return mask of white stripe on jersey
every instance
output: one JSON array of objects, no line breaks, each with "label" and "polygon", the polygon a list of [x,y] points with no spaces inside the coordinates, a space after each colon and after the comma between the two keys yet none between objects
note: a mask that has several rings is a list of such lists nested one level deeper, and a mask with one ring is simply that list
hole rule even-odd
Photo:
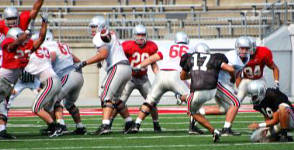
[{"label": "white stripe on jersey", "polygon": [[99,48],[103,46],[107,46],[108,48],[108,57],[106,58],[107,66],[107,70],[108,70],[113,66],[119,62],[124,60],[128,61],[128,59],[126,57],[120,42],[115,33],[111,33],[111,39],[110,43],[106,43],[102,41],[99,31],[94,37],[92,41],[96,48]]},{"label": "white stripe on jersey", "polygon": [[183,44],[172,44],[174,45],[169,45],[165,47],[161,47],[159,51],[162,53],[163,57],[162,61],[160,61],[159,60],[158,65],[160,69],[175,70],[180,71],[182,70],[179,64],[180,64],[180,60],[182,55],[188,52],[189,48],[189,45]]}]

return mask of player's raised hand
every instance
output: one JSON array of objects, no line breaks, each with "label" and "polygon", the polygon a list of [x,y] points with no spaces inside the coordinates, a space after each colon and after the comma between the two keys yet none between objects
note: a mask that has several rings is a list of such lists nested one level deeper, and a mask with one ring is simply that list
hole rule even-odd
[{"label": "player's raised hand", "polygon": [[45,11],[44,9],[40,15],[42,19],[42,22],[47,23],[48,23],[48,19],[49,15],[48,12],[48,8],[45,9]]}]

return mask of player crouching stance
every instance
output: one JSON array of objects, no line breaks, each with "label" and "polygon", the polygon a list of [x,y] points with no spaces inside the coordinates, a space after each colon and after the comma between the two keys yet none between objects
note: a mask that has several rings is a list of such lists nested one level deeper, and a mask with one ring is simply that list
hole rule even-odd
[{"label": "player crouching stance", "polygon": [[[255,142],[268,142],[273,141],[288,142],[293,141],[292,137],[287,135],[288,130],[294,130],[294,109],[292,105],[287,96],[278,89],[270,88],[266,88],[265,83],[260,80],[256,80],[249,83],[248,88],[248,93],[251,97],[253,104],[254,109],[258,111],[263,114],[265,118],[265,122],[259,124],[255,123],[250,124],[248,127],[253,130],[257,129],[250,138]],[[278,126],[280,126],[280,131]]]},{"label": "player crouching stance", "polygon": [[200,114],[199,110],[204,103],[214,97],[216,93],[216,89],[217,85],[218,77],[220,70],[224,70],[230,73],[231,76],[234,80],[234,68],[227,64],[228,60],[224,54],[217,53],[215,54],[210,54],[210,50],[208,46],[203,43],[199,43],[193,48],[188,51],[191,52],[182,56],[180,65],[182,66],[181,79],[184,80],[191,79],[190,93],[187,99],[188,105],[188,109],[193,118],[197,121],[203,126],[207,128],[213,136],[213,141],[215,142],[219,141],[221,134],[218,130],[214,128],[204,116]]}]

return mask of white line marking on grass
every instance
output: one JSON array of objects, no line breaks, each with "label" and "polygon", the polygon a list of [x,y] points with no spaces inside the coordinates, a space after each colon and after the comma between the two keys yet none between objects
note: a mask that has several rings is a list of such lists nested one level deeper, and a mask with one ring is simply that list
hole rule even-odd
[{"label": "white line marking on grass", "polygon": [[[75,138],[59,138],[61,137],[53,138],[48,138],[44,136],[44,138],[30,139],[24,139],[6,140],[0,140],[0,141],[15,142],[26,142],[43,141],[76,141],[93,140],[114,140],[131,139],[153,139],[170,138],[207,138],[212,138],[212,135],[189,135],[187,132],[187,135],[173,136],[164,135],[158,136],[138,136],[126,137],[122,136],[114,137],[109,136],[111,137],[100,136],[98,135],[94,138],[85,137]],[[242,134],[242,135],[238,137],[242,137],[249,136],[249,134]],[[95,136],[94,134],[93,136]]]},{"label": "white line marking on grass", "polygon": [[[185,119],[189,120],[190,119],[186,116],[178,116],[174,117],[170,116],[159,116],[159,118],[160,120],[165,119]],[[35,119],[18,120],[14,120],[18,118],[14,118],[13,120],[9,120],[9,122],[31,122],[35,121],[39,122],[42,121],[42,120],[36,117]],[[208,119],[225,119],[226,116],[224,115],[221,115],[217,116],[204,116]],[[101,120],[101,117],[97,118],[82,118],[83,123],[85,121],[94,121]],[[238,116],[237,114],[237,119],[240,118],[263,118],[263,116],[259,115],[261,116]],[[63,120],[67,121],[72,120],[72,118],[66,118]],[[115,119],[117,120],[123,120],[123,119],[119,117],[117,118]],[[146,118],[146,120],[151,120],[151,118]]]},{"label": "white line marking on grass", "polygon": [[85,147],[87,146],[73,147],[48,147],[30,148],[17,148],[1,149],[4,150],[40,150],[46,149],[47,150],[53,149],[51,150],[60,149],[129,149],[148,148],[184,148],[191,147],[189,148],[198,147],[226,147],[239,146],[243,146],[262,145],[276,145],[285,144],[290,145],[288,144],[293,144],[294,142],[282,143],[252,143],[248,142],[246,143],[228,144],[220,144],[222,143],[214,144],[197,144],[179,145],[145,145],[127,146],[91,146]]}]

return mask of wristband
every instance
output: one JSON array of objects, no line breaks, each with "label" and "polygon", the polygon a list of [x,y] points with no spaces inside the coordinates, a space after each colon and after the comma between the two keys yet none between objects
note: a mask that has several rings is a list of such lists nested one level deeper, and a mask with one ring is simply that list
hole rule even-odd
[{"label": "wristband", "polygon": [[261,128],[267,127],[266,126],[266,122],[262,122],[264,123],[260,123],[257,125]]}]

